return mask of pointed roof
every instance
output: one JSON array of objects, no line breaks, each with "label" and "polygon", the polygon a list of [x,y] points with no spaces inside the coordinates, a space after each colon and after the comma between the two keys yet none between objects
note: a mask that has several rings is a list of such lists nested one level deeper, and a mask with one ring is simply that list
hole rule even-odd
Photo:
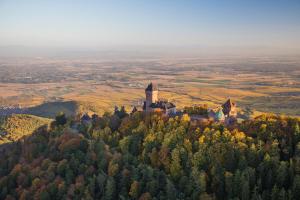
[{"label": "pointed roof", "polygon": [[164,109],[164,110],[176,107],[175,104],[172,103],[167,101],[159,101],[154,103],[153,103],[149,106],[152,108],[157,108]]},{"label": "pointed roof", "polygon": [[235,106],[235,104],[230,98],[223,104],[223,108],[230,108]]},{"label": "pointed roof", "polygon": [[152,83],[152,81],[147,87],[145,90],[146,91],[158,91],[158,85],[156,83]]},{"label": "pointed roof", "polygon": [[222,105],[223,111],[223,113],[226,115],[228,115],[230,112],[236,105],[231,99],[229,99]]},{"label": "pointed roof", "polygon": [[216,113],[216,115],[215,113],[216,119],[221,120],[224,118],[224,114],[222,110],[223,109],[219,109]]},{"label": "pointed roof", "polygon": [[87,114],[89,113],[85,113],[81,118],[82,121],[87,121],[91,119],[89,115]]},{"label": "pointed roof", "polygon": [[138,111],[139,110],[135,107],[137,106],[134,106],[131,112],[132,113],[134,113]]}]

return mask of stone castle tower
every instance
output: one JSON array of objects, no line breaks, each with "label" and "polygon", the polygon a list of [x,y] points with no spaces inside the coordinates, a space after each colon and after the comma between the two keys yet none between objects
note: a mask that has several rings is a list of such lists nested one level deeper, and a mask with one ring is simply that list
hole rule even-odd
[{"label": "stone castle tower", "polygon": [[157,84],[151,82],[147,87],[145,90],[146,97],[145,108],[146,106],[146,111],[148,110],[149,106],[153,103],[159,102],[158,101],[158,88]]}]

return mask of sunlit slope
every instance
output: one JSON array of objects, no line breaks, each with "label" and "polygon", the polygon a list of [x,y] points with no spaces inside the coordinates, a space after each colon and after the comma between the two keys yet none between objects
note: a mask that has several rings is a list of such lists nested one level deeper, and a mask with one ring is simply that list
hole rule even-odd
[{"label": "sunlit slope", "polygon": [[0,144],[16,141],[24,136],[30,135],[35,132],[34,131],[43,126],[49,126],[52,120],[47,118],[44,118],[26,114],[20,114],[16,115],[13,115],[6,118],[2,118],[0,124]]}]

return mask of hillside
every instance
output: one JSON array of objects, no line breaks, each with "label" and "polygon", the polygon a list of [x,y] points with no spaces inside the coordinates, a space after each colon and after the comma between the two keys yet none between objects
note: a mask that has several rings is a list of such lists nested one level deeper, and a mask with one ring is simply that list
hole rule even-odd
[{"label": "hillside", "polygon": [[29,108],[26,112],[26,113],[42,117],[53,118],[60,112],[64,112],[67,116],[75,115],[77,112],[79,104],[77,102],[73,101],[67,101],[65,102],[49,102],[45,103],[32,107]]},{"label": "hillside", "polygon": [[37,129],[42,126],[48,126],[51,122],[52,120],[45,118],[24,114],[17,114],[19,115],[14,115],[4,118],[1,119],[0,126],[0,134],[1,132],[0,139],[0,144],[17,141],[18,140],[23,137],[31,134]]},{"label": "hillside", "polygon": [[[31,107],[30,107],[24,111],[25,113],[33,115],[43,117],[50,118],[54,119],[57,114],[57,113],[62,112],[66,114],[68,116],[73,116],[79,115],[85,113],[87,113],[94,114],[92,113],[101,114],[110,109],[104,109],[103,106],[99,105],[100,104],[96,102],[78,101],[57,101],[55,102],[51,102],[43,103],[39,105]],[[111,110],[113,109],[113,105],[111,105]]]},{"label": "hillside", "polygon": [[[265,199],[269,200],[298,199],[300,195],[300,120],[296,118],[272,115],[262,115],[254,119],[234,124],[229,127],[219,123],[209,122],[191,121],[188,115],[170,118],[159,114],[147,114],[140,112],[129,115],[123,112],[119,112],[112,114],[106,114],[93,120],[81,122],[69,117],[67,123],[62,114],[49,129],[43,128],[37,130],[20,142],[12,143],[9,149],[5,149],[1,152],[0,165],[0,199],[137,199],[141,200],[160,199]],[[35,124],[40,118],[29,116],[25,119],[16,116],[9,121],[10,127],[22,127],[21,122],[14,126],[14,121],[21,121],[25,123]]]}]

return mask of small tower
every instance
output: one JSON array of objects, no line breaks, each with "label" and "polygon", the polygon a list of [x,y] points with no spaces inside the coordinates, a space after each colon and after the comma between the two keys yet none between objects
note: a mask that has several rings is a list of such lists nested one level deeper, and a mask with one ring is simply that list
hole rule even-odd
[{"label": "small tower", "polygon": [[135,107],[137,106],[134,106],[131,112],[131,115],[137,112],[139,110]]},{"label": "small tower", "polygon": [[159,102],[158,101],[158,88],[157,84],[151,82],[147,87],[145,90],[146,98],[145,107],[147,112],[149,110],[149,106],[153,103]]},{"label": "small tower", "polygon": [[228,99],[222,106],[223,110],[223,114],[224,113],[226,117],[236,117],[237,115],[236,103],[235,103],[230,99]]}]

